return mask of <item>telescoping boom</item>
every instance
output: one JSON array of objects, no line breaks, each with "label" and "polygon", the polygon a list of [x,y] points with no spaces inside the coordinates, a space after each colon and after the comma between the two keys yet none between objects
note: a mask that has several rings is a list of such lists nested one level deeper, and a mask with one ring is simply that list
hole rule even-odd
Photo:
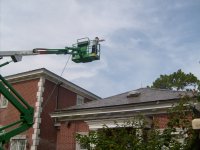
[{"label": "telescoping boom", "polygon": [[[62,49],[56,49],[38,48],[34,48],[33,50],[11,51],[0,51],[0,59],[4,58],[5,57],[11,57],[13,61],[8,61],[2,64],[0,64],[0,68],[10,63],[11,62],[16,62],[21,61],[23,56],[29,56],[49,54],[68,54],[72,55],[72,60],[76,63],[85,63],[94,61],[100,59],[100,46],[99,42],[104,41],[97,38],[94,39],[96,40],[91,40],[88,38],[81,38],[83,39],[78,39],[76,44],[73,44],[72,47],[66,47]],[[0,128],[0,150],[3,150],[3,145],[7,142],[9,142],[10,138],[19,134],[27,130],[31,127],[33,126],[34,121],[34,108],[28,104],[26,100],[24,100],[22,96],[14,89],[4,77],[0,75],[0,94],[2,94],[20,113],[20,115],[19,120],[8,125],[2,126]]]},{"label": "telescoping boom", "polygon": [[57,49],[39,48],[35,48],[32,50],[11,51],[0,51],[0,58],[7,57],[11,57],[14,62],[22,61],[21,60],[24,55],[25,56],[37,55],[48,54],[71,54],[72,56],[72,61],[76,62],[77,63],[84,63],[89,62],[100,59],[100,47],[101,49],[99,42],[103,41],[104,40],[94,39],[96,40],[91,40],[88,38],[81,38],[83,39],[78,39],[76,44],[73,44],[72,47],[66,47],[62,49]]}]

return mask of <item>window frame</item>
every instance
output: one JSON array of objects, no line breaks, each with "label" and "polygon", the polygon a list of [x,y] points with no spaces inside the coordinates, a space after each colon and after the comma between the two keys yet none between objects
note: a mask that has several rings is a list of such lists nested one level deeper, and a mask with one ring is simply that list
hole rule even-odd
[{"label": "window frame", "polygon": [[[21,144],[20,141],[24,141],[23,150],[26,150],[27,148],[26,149],[27,145],[27,139],[25,135],[18,135],[16,136],[12,138],[11,137],[9,150],[21,150],[19,143],[20,144]],[[15,141],[16,143],[17,141],[17,149],[16,147],[12,147]]]},{"label": "window frame", "polygon": [[84,104],[84,97],[80,95],[77,94],[76,103],[76,105],[80,105]]},{"label": "window frame", "polygon": [[0,98],[0,108],[7,108],[8,104],[8,101],[1,93]]},{"label": "window frame", "polygon": [[[76,150],[88,150],[84,148],[81,148],[81,146],[79,142],[77,140],[76,143]],[[77,132],[77,134],[86,135],[90,134],[88,133],[90,132]]]}]

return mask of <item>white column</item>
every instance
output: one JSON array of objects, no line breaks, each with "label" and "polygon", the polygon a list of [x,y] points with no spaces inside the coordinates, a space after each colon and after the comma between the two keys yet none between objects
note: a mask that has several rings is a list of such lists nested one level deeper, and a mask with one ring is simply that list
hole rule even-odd
[{"label": "white column", "polygon": [[39,141],[40,137],[39,139],[40,130],[41,118],[42,108],[43,96],[44,88],[45,78],[43,77],[41,77],[38,83],[37,102],[36,100],[35,106],[34,121],[35,119],[33,127],[34,131],[34,133],[32,135],[32,139],[33,143],[31,147],[31,150],[37,150],[37,146],[39,145]]}]

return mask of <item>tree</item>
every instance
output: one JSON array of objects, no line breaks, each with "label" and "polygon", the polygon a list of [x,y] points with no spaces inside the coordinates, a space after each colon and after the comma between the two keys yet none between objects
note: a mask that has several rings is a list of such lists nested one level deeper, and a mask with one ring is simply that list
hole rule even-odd
[{"label": "tree", "polygon": [[[144,118],[145,117],[139,116],[135,117],[130,120],[128,120],[121,125],[119,125],[116,121],[115,123],[116,127],[114,128],[110,128],[105,125],[104,125],[102,129],[96,131],[92,131],[87,135],[83,135],[77,134],[77,140],[81,143],[82,147],[83,145],[86,149],[91,150],[133,150],[131,149],[140,150],[147,150],[145,149],[154,150],[156,146],[157,147],[161,147],[160,143],[157,142],[160,137],[159,132],[155,130],[151,130],[151,131],[147,130],[147,123]],[[149,144],[144,144],[147,143]]]},{"label": "tree", "polygon": [[[115,121],[116,127],[114,128],[110,128],[104,125],[102,129],[94,131],[89,132],[89,134],[85,135],[77,134],[76,138],[82,146],[89,150],[147,150],[145,149],[152,150],[196,150],[200,149],[199,141],[199,133],[192,129],[191,123],[191,119],[196,117],[192,110],[192,106],[191,108],[190,105],[193,100],[188,96],[183,96],[179,103],[175,105],[170,109],[168,111],[169,121],[164,131],[160,131],[155,120],[150,128],[146,128],[150,125],[146,121],[144,116],[136,116],[136,117],[123,123],[125,124],[120,125]],[[179,141],[178,138],[184,138],[183,142]],[[182,129],[181,131],[177,131],[177,128]],[[173,134],[178,133],[179,134]]]},{"label": "tree", "polygon": [[184,90],[197,89],[200,82],[197,78],[197,77],[192,74],[192,73],[187,74],[181,71],[183,70],[179,69],[178,71],[173,73],[169,75],[162,75],[154,81],[152,86],[150,87],[155,88],[165,89],[176,90]]},{"label": "tree", "polygon": [[[194,96],[183,96],[178,103],[173,105],[171,109],[167,112],[169,120],[166,127],[163,131],[160,131],[155,120],[154,119],[151,128],[146,128],[148,124],[146,121],[144,116],[137,116],[131,120],[129,120],[122,125],[120,125],[115,121],[116,128],[108,128],[105,124],[101,130],[92,131],[87,135],[83,135],[77,134],[77,139],[83,146],[89,150],[105,150],[103,149],[112,150],[168,150],[180,150],[178,149],[187,150],[196,150],[200,149],[199,132],[192,129],[191,122],[192,119],[198,117],[200,113],[194,108],[194,104],[199,100],[198,93],[194,92]],[[180,70],[169,75],[160,75],[160,77],[154,81],[152,87],[157,88],[175,90],[187,90],[191,85],[195,89],[199,84],[199,80],[192,73],[186,74]],[[177,139],[182,137],[183,141],[182,142]],[[181,131],[177,131],[177,128],[182,129]],[[177,132],[178,135],[173,133]]]}]

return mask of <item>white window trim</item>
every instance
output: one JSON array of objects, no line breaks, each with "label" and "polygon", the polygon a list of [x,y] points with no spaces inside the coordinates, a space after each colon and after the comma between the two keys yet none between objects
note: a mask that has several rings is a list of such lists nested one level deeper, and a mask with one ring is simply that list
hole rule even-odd
[{"label": "white window trim", "polygon": [[[76,150],[88,150],[86,149],[82,149],[80,146],[80,144],[77,140],[76,142]],[[89,132],[77,132],[77,134],[86,135],[88,135]]]},{"label": "white window trim", "polygon": [[[187,134],[183,134],[181,133],[185,131],[180,128],[176,128],[176,132],[172,132],[173,135],[177,135],[182,134],[183,137],[180,137],[176,139],[178,142],[183,143],[185,138],[187,137]],[[157,129],[162,133],[164,130],[165,129]]]},{"label": "white window trim", "polygon": [[[0,98],[0,108],[7,108],[8,104],[8,101],[1,93]],[[6,101],[4,105],[2,105],[4,100],[5,101]]]},{"label": "white window trim", "polygon": [[84,97],[77,94],[76,103],[76,105],[82,105],[84,102]]},{"label": "white window trim", "polygon": [[16,136],[11,138],[10,143],[10,150],[14,150],[16,149],[12,149],[11,145],[12,147],[12,141],[17,140],[25,140],[25,145],[24,150],[26,150],[27,144],[27,140],[26,135],[18,135]]},{"label": "white window trim", "polygon": [[[105,125],[109,128],[121,127],[119,126],[121,126],[122,128],[125,122],[134,120],[134,121],[139,123],[139,120],[132,118],[134,119],[130,118],[120,118],[116,119],[116,118],[114,119],[107,119],[95,120],[91,120],[85,121],[89,127],[90,132],[92,130],[97,130],[103,128],[104,124]],[[148,123],[146,126],[146,127],[150,128],[151,120],[145,120],[149,122]],[[128,126],[133,127],[133,125],[129,124],[131,125],[127,125],[127,128]],[[134,127],[137,128],[136,124]],[[116,120],[116,124],[115,122]]]}]

